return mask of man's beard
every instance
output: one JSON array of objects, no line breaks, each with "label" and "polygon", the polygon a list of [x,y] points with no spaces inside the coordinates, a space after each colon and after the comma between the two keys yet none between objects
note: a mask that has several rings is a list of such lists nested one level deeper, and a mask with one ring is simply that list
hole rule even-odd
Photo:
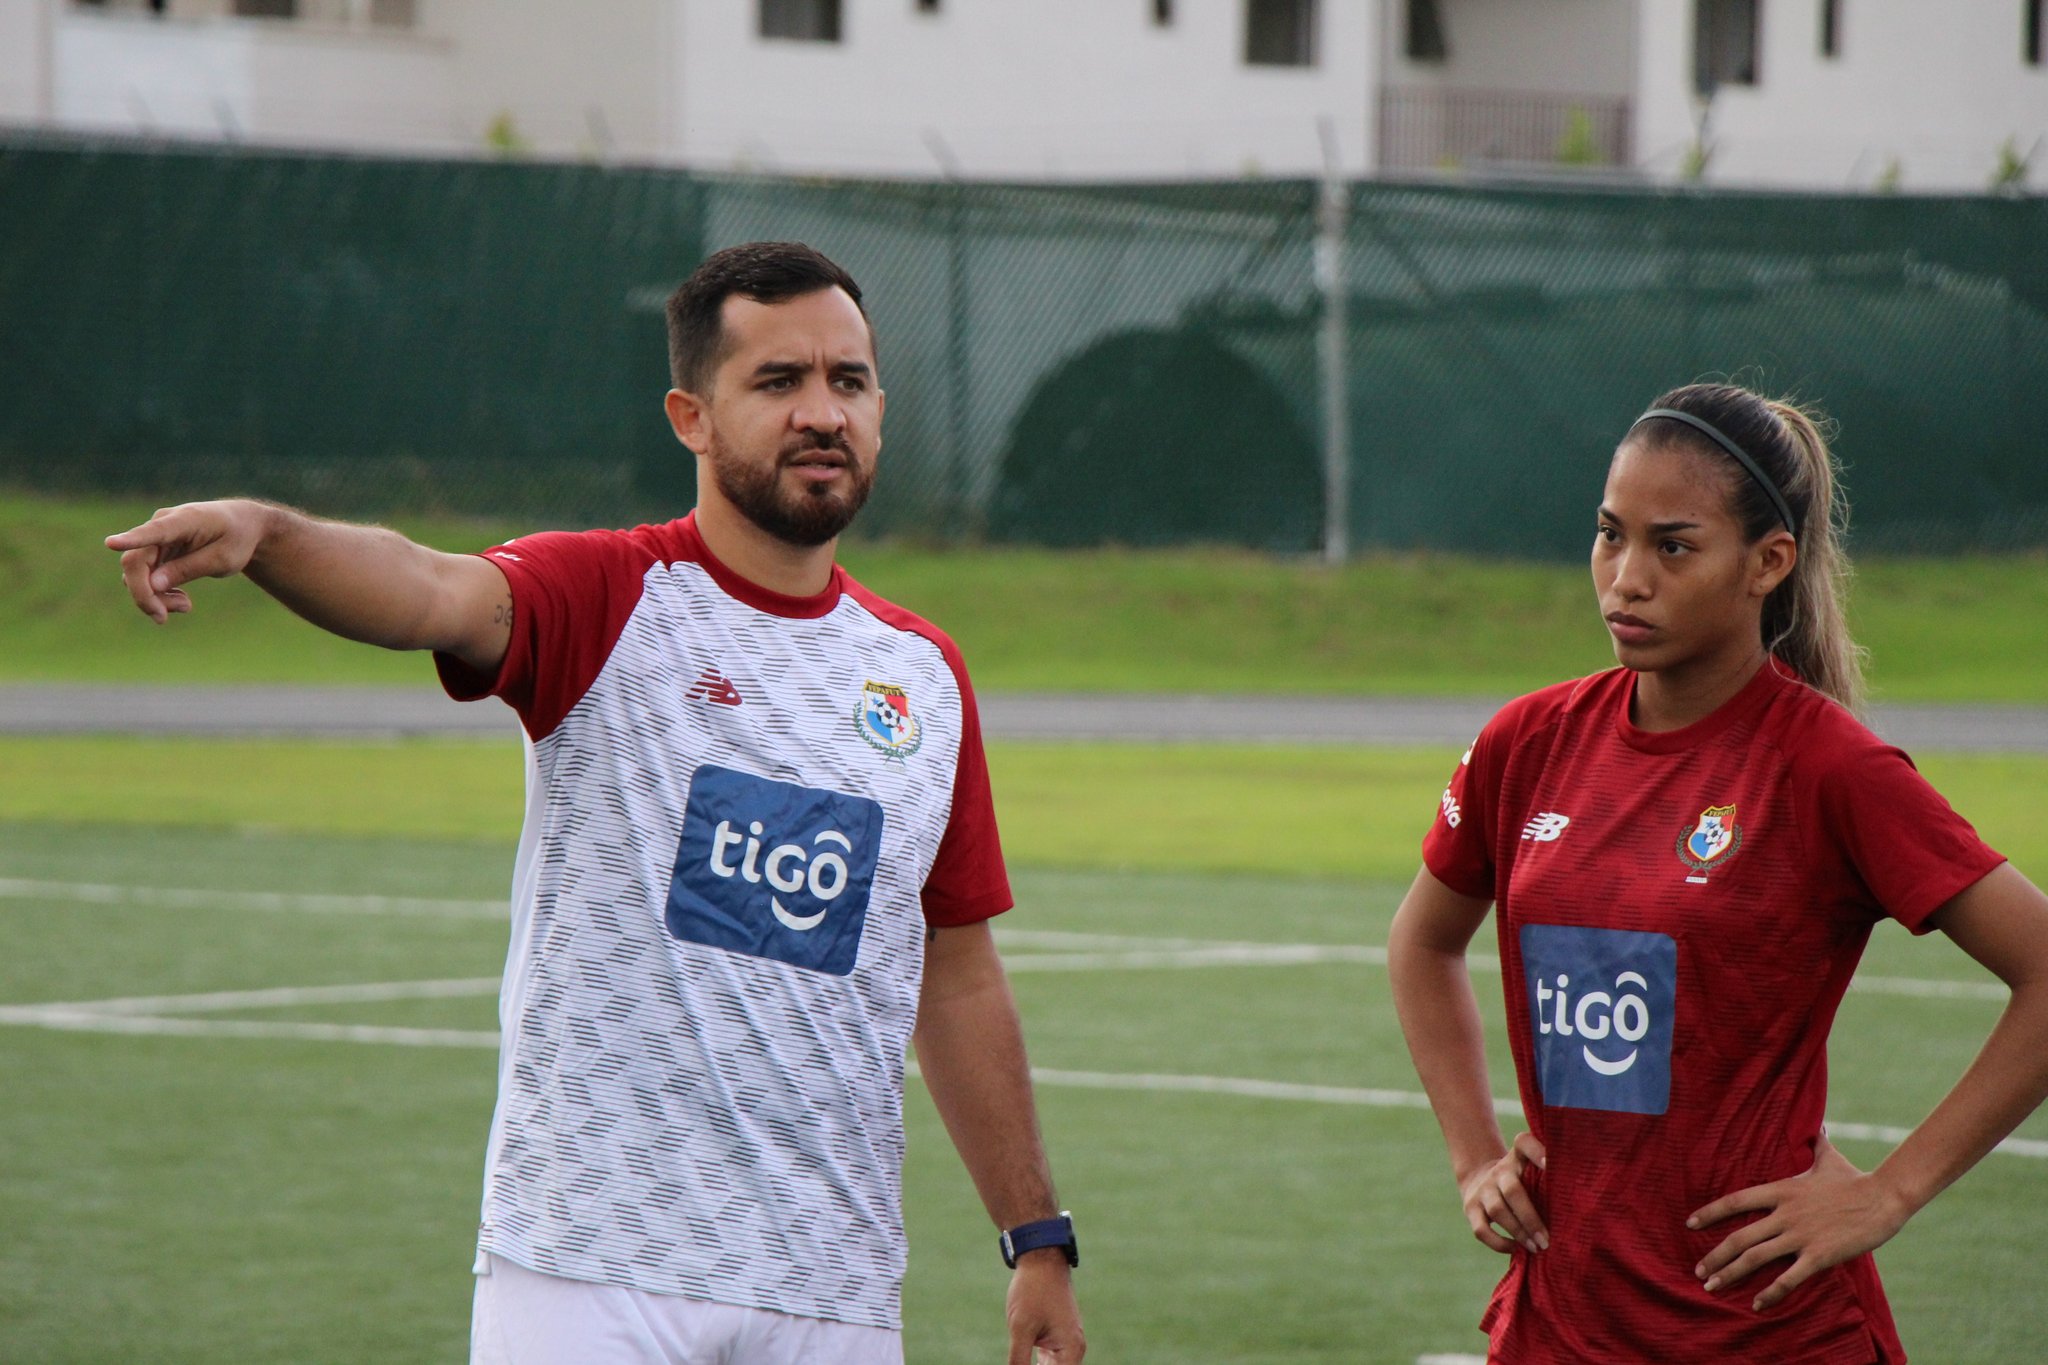
[{"label": "man's beard", "polygon": [[[868,498],[873,482],[873,465],[864,466],[843,440],[813,439],[784,447],[773,464],[766,465],[713,450],[710,461],[713,478],[720,492],[753,524],[772,537],[795,546],[813,548],[832,540],[850,524]],[[812,451],[835,449],[845,458],[846,486],[843,491],[806,483],[793,492],[783,488],[782,471]]]}]

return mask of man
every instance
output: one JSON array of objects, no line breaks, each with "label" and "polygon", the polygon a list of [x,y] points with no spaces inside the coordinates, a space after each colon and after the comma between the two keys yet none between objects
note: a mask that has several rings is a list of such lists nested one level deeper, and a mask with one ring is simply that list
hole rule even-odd
[{"label": "man", "polygon": [[160,623],[192,607],[183,583],[243,572],[292,610],[336,634],[390,648],[429,649],[452,696],[499,696],[516,708],[529,739],[529,808],[518,856],[501,1018],[500,1098],[489,1136],[472,1361],[900,1362],[902,1087],[906,1041],[1015,1266],[1009,1290],[1010,1362],[1079,1362],[1086,1351],[1070,1281],[1073,1229],[1058,1207],[1040,1142],[1018,1019],[986,921],[1010,906],[972,693],[957,651],[934,627],[866,592],[835,564],[836,542],[872,486],[884,407],[871,328],[852,278],[806,246],[759,242],[715,254],[670,298],[670,424],[697,461],[699,506],[682,521],[633,531],[535,534],[476,556],[443,555],[380,528],[340,525],[251,500],[184,504],[110,539],[137,607]]}]

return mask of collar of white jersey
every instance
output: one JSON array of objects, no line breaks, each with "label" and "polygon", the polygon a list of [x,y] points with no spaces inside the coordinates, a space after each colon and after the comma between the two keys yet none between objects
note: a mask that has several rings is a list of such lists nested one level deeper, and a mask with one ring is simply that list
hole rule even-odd
[{"label": "collar of white jersey", "polygon": [[837,605],[845,587],[846,574],[835,561],[827,587],[817,594],[796,596],[780,593],[747,579],[718,559],[704,541],[697,527],[695,510],[673,525],[684,549],[681,558],[700,564],[720,588],[730,597],[761,612],[792,619],[816,619],[829,614]]}]

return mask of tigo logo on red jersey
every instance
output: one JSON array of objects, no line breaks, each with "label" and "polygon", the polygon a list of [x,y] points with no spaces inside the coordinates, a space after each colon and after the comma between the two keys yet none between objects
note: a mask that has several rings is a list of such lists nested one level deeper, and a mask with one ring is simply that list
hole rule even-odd
[{"label": "tigo logo on red jersey", "polygon": [[1676,983],[1676,941],[1666,935],[1645,932],[1527,924],[1519,934],[1530,1011],[1539,1090],[1550,1106],[1662,1115],[1668,1109]]},{"label": "tigo logo on red jersey", "polygon": [[836,975],[850,975],[858,956],[879,853],[884,811],[873,799],[765,779],[710,765],[698,768],[692,780],[664,918],[673,937]]}]

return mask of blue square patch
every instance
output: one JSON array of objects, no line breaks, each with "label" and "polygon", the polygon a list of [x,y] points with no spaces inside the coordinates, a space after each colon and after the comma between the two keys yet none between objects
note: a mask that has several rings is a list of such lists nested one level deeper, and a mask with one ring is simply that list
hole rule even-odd
[{"label": "blue square patch", "polygon": [[884,809],[872,799],[770,780],[707,764],[697,770],[691,783],[665,915],[666,928],[677,938],[836,975],[850,975],[858,956],[882,837]]},{"label": "blue square patch", "polygon": [[1547,1106],[1648,1114],[1663,1114],[1669,1106],[1677,957],[1676,940],[1659,933],[1527,924],[1519,933],[1540,1094]]}]

